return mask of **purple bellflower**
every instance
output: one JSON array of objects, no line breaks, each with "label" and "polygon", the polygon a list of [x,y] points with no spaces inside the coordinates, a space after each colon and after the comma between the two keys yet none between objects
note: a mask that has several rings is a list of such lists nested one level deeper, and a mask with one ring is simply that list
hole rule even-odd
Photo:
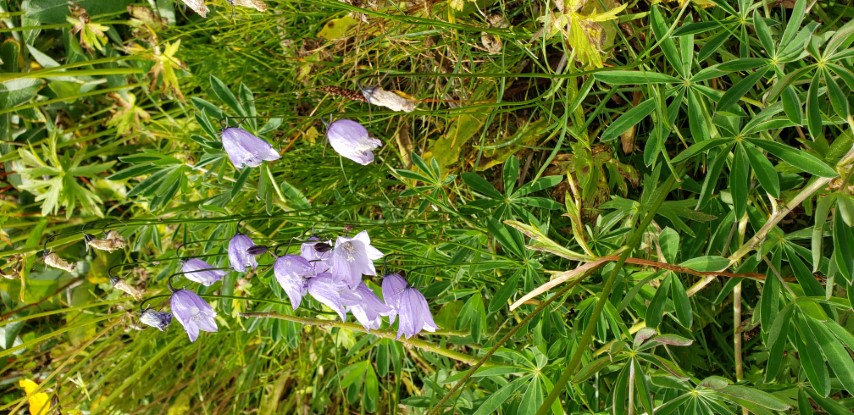
[{"label": "purple bellflower", "polygon": [[360,303],[362,299],[355,291],[351,290],[336,279],[329,273],[321,273],[307,280],[307,290],[310,295],[318,301],[338,313],[342,320],[346,322],[346,311],[348,307],[356,305]]},{"label": "purple bellflower", "polygon": [[438,328],[433,319],[426,299],[417,289],[410,287],[404,278],[397,273],[386,275],[382,282],[382,290],[386,304],[391,307],[392,311],[389,315],[390,323],[394,323],[395,315],[400,316],[397,338],[403,335],[408,339],[423,330],[433,332]]},{"label": "purple bellflower", "polygon": [[355,305],[348,307],[350,311],[354,316],[363,326],[367,330],[374,330],[379,329],[382,323],[381,316],[388,315],[392,312],[392,308],[383,303],[369,287],[363,282],[356,288],[355,292],[361,297],[362,301]]},{"label": "purple bellflower", "polygon": [[241,168],[245,166],[254,167],[260,166],[263,161],[271,161],[279,159],[281,156],[270,144],[243,129],[234,127],[230,127],[222,130],[222,144],[227,154],[233,165],[237,168]]},{"label": "purple bellflower", "polygon": [[342,237],[338,237],[331,257],[331,272],[336,278],[345,282],[351,290],[355,289],[360,284],[362,275],[377,275],[373,261],[383,257],[383,253],[371,246],[369,237],[367,231],[363,231],[352,238]]},{"label": "purple bellflower", "polygon": [[194,292],[184,289],[180,289],[172,292],[171,303],[172,312],[177,320],[181,323],[188,335],[192,343],[197,339],[200,330],[210,332],[217,332],[218,328],[215,319],[216,314],[210,305]]},{"label": "purple bellflower", "polygon": [[224,270],[219,269],[200,259],[193,258],[183,262],[182,269],[185,277],[190,280],[201,284],[205,286],[211,286],[225,276],[227,272]]},{"label": "purple bellflower", "polygon": [[286,255],[277,258],[274,264],[274,274],[277,280],[288,296],[294,310],[298,308],[303,298],[307,292],[307,279],[314,276],[313,268],[310,262],[301,256],[293,255]]},{"label": "purple bellflower", "polygon": [[366,128],[360,124],[352,120],[342,119],[334,122],[329,125],[327,132],[327,136],[333,149],[342,156],[362,165],[370,164],[374,159],[373,150],[381,146],[383,142],[370,136]]},{"label": "purple bellflower", "polygon": [[170,324],[173,316],[168,312],[159,312],[149,308],[147,308],[141,312],[140,319],[141,322],[147,325],[158,329],[161,331],[165,331]]},{"label": "purple bellflower", "polygon": [[254,269],[258,266],[257,261],[253,255],[247,251],[255,245],[249,237],[241,233],[237,233],[229,242],[228,251],[228,255],[231,266],[233,269],[239,272],[245,272],[248,266]]}]

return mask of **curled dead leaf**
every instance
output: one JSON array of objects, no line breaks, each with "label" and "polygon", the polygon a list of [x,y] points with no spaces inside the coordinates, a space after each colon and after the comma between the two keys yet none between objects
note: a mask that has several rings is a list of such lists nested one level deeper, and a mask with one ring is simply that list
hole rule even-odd
[{"label": "curled dead leaf", "polygon": [[114,288],[124,292],[132,297],[137,301],[141,300],[143,295],[142,292],[135,287],[129,284],[123,279],[114,277],[110,279]]},{"label": "curled dead leaf", "polygon": [[230,4],[235,6],[246,7],[250,7],[262,12],[267,11],[267,6],[265,2],[260,0],[228,0]]},{"label": "curled dead leaf", "polygon": [[190,8],[203,17],[207,17],[206,16],[209,10],[205,4],[204,0],[182,0],[184,4]]}]

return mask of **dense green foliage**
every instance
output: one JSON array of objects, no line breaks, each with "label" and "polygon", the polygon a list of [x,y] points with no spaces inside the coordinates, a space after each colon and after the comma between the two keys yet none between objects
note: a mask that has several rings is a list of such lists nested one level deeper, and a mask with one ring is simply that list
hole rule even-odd
[{"label": "dense green foliage", "polygon": [[[173,0],[0,0],[0,273],[0,413],[37,413],[42,402],[63,413],[286,413],[539,413],[851,413],[854,403],[854,143],[851,90],[854,83],[854,10],[843,1],[595,1],[463,0],[415,2],[267,0],[266,12],[210,0],[206,19]],[[138,289],[156,309],[168,309],[167,277],[180,270],[179,258],[190,254],[227,267],[226,244],[237,230],[290,253],[312,234],[327,238],[369,230],[373,244],[387,255],[376,267],[403,272],[426,296],[440,330],[396,341],[394,326],[370,334],[309,298],[294,312],[264,255],[258,271],[230,274],[210,288],[189,284],[215,306],[219,330],[190,343],[177,322],[163,333],[139,323],[140,301],[127,293]],[[373,164],[362,166],[340,157],[325,143],[325,122],[344,118],[357,120],[384,143]],[[237,123],[273,144],[283,157],[255,168],[234,169],[222,148],[220,129]],[[380,86],[418,104],[414,112],[399,112],[363,102],[360,86]],[[112,253],[87,249],[82,232],[118,231],[129,246]],[[46,266],[45,249],[73,263],[72,273]],[[118,276],[132,287],[121,291],[109,279]]]}]

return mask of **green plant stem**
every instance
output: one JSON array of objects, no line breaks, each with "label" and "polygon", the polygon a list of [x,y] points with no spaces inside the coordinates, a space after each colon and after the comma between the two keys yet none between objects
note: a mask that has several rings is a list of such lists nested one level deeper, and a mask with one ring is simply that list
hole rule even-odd
[{"label": "green plant stem", "polygon": [[436,405],[428,414],[436,414],[447,402],[466,382],[475,372],[479,367],[483,366],[488,359],[507,341],[517,332],[554,301],[561,297],[578,284],[582,280],[578,279],[567,284],[554,295],[540,304],[536,309],[526,316],[514,327],[494,345],[490,348],[484,356],[473,366],[469,370],[449,391]]},{"label": "green plant stem", "polygon": [[552,405],[559,396],[572,375],[576,372],[576,368],[581,362],[582,357],[592,340],[593,333],[597,327],[596,323],[603,310],[624,263],[631,253],[634,246],[639,243],[646,229],[649,225],[672,187],[676,182],[677,176],[673,173],[662,187],[657,190],[658,194],[651,207],[647,212],[639,226],[634,230],[616,264],[608,277],[589,320],[591,322],[585,330],[570,361],[551,391],[537,411],[536,415],[543,415],[549,411]]},{"label": "green plant stem", "polygon": [[[418,348],[440,355],[471,365],[477,365],[478,359],[468,355],[447,349],[416,338],[397,338],[397,334],[391,331],[383,330],[368,330],[359,324],[294,316],[270,312],[253,312],[251,313],[239,313],[240,316],[246,318],[274,318],[305,325],[323,327],[332,327],[370,334],[380,338],[398,341],[406,345]],[[494,363],[486,362],[487,367],[497,365]]]}]

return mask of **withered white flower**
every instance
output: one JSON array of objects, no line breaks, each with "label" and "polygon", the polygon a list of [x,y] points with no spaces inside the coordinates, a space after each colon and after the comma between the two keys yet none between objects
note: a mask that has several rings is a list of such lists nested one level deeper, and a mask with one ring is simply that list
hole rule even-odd
[{"label": "withered white flower", "polygon": [[379,86],[374,87],[362,87],[361,89],[364,96],[370,104],[384,107],[393,111],[404,112],[411,112],[415,110],[418,103],[416,100],[402,96],[394,92],[385,90]]},{"label": "withered white flower", "polygon": [[94,249],[110,252],[113,252],[117,250],[124,249],[127,245],[125,241],[117,231],[111,230],[107,232],[104,238],[100,239],[99,238],[87,239],[88,246]]},{"label": "withered white flower", "polygon": [[76,263],[71,263],[65,260],[54,253],[49,253],[44,259],[46,264],[51,267],[60,269],[64,270],[68,272],[73,272],[76,268]]}]

